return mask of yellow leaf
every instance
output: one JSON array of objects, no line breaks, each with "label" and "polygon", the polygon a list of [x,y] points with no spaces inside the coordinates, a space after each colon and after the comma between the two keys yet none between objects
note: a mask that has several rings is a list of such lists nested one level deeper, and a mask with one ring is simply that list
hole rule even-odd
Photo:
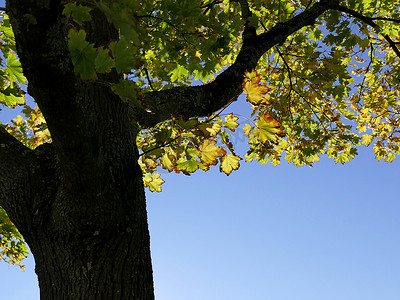
[{"label": "yellow leaf", "polygon": [[215,145],[216,141],[209,139],[205,140],[204,140],[200,148],[201,152],[201,157],[200,157],[202,162],[208,165],[216,165],[217,163],[217,157],[221,157],[225,155],[226,151],[221,147]]},{"label": "yellow leaf", "polygon": [[285,136],[284,132],[280,129],[281,124],[280,122],[273,118],[270,114],[267,113],[263,115],[257,120],[257,127],[255,130],[254,134],[257,139],[262,143],[264,143],[268,140],[272,141],[273,143],[277,143],[278,139],[276,135]]},{"label": "yellow leaf", "polygon": [[23,120],[22,116],[18,115],[17,118],[14,119],[15,123],[18,125],[20,125],[23,121]]},{"label": "yellow leaf", "polygon": [[263,96],[272,89],[268,87],[260,84],[261,79],[259,74],[256,75],[256,76],[249,80],[250,79],[245,79],[245,84],[244,82],[243,90],[247,95],[247,101],[255,105],[265,104],[267,105],[271,103],[265,98],[267,97]]},{"label": "yellow leaf", "polygon": [[220,171],[225,173],[226,175],[230,175],[231,172],[238,169],[240,165],[239,160],[240,162],[241,158],[232,154],[228,154],[230,155],[223,156],[221,159]]},{"label": "yellow leaf", "polygon": [[222,125],[224,126],[231,130],[231,131],[235,132],[236,127],[239,125],[236,121],[240,118],[236,116],[235,115],[234,117],[232,113],[225,117],[225,123]]},{"label": "yellow leaf", "polygon": [[161,158],[160,161],[162,165],[163,168],[166,169],[171,172],[173,169],[173,164],[169,155],[168,154],[164,154]]},{"label": "yellow leaf", "polygon": [[157,192],[161,192],[162,189],[161,186],[165,181],[164,180],[160,178],[160,174],[158,173],[154,173],[150,175],[147,174],[143,176],[143,180],[144,184],[145,187],[149,187],[150,191],[152,192],[156,191]]}]

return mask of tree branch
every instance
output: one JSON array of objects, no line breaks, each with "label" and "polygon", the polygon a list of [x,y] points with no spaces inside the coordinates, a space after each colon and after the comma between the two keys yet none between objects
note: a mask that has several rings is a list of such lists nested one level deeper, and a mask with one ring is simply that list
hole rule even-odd
[{"label": "tree branch", "polygon": [[[385,20],[393,22],[400,22],[400,20],[393,19],[389,18],[381,18],[379,17],[375,18],[367,17],[358,12],[343,6],[338,5],[336,8],[337,10],[348,14],[355,18],[356,18],[362,21],[368,25],[375,29],[380,27],[373,21],[376,20]],[[387,35],[382,34],[383,38],[384,37],[398,57],[400,58],[400,51],[396,45],[397,43],[395,42]]]},{"label": "tree branch", "polygon": [[[0,188],[4,186],[8,186],[18,178],[20,177],[20,173],[27,167],[28,157],[27,159],[28,154],[33,152],[16,139],[0,124]],[[0,196],[0,205],[3,206],[6,204],[7,199],[3,199]]]},{"label": "tree branch", "polygon": [[[299,14],[285,22],[277,24],[268,31],[259,35],[256,34],[255,28],[246,24],[243,31],[243,44],[236,60],[233,64],[219,75],[216,78],[213,82],[201,86],[185,87],[176,87],[171,89],[146,93],[144,97],[144,102],[150,109],[152,113],[146,113],[136,108],[134,110],[136,120],[143,126],[147,128],[169,119],[174,116],[183,116],[186,118],[207,116],[211,114],[226,105],[229,100],[241,94],[244,75],[247,70],[251,71],[256,68],[258,61],[264,53],[276,45],[282,44],[288,36],[306,26],[314,25],[316,19],[326,11],[337,6],[338,0],[325,0],[316,3]],[[244,20],[252,16],[246,0],[239,0]]]}]

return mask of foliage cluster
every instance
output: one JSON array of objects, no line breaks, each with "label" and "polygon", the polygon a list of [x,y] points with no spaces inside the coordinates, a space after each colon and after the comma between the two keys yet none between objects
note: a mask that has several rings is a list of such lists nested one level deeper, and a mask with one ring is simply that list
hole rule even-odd
[{"label": "foliage cluster", "polygon": [[[142,128],[136,143],[141,151],[140,161],[144,174],[144,184],[152,191],[161,191],[162,180],[157,172],[158,168],[188,175],[198,170],[206,171],[213,165],[219,165],[221,171],[228,175],[238,168],[241,160],[280,165],[282,158],[297,166],[311,165],[325,154],[337,163],[345,163],[356,156],[358,145],[372,146],[377,159],[392,162],[400,152],[400,101],[398,88],[400,81],[400,52],[397,46],[400,42],[400,1],[385,0],[339,1],[335,9],[328,10],[311,26],[305,27],[289,36],[285,42],[270,49],[258,62],[257,70],[248,70],[243,80],[243,90],[253,111],[242,129],[248,138],[249,149],[244,158],[238,156],[230,139],[232,132],[238,130],[240,116],[228,111],[230,105],[239,95],[229,101],[223,110],[212,115],[187,120],[180,116],[174,116],[168,121],[151,128],[144,128],[133,120],[132,125]],[[300,0],[260,0],[240,1],[218,0],[147,1],[75,0],[65,3],[64,14],[69,23],[68,45],[77,76],[83,80],[100,82],[108,86],[127,104],[147,108],[142,96],[148,92],[201,82],[208,83],[235,61],[242,45],[242,32],[245,24],[254,28],[259,35],[266,32],[313,6],[318,1]],[[0,81],[0,103],[10,107],[26,103],[21,85],[27,84],[16,52],[13,33],[7,15],[3,13],[0,25],[1,58]],[[19,116],[6,127],[12,134],[32,148],[51,139],[40,109],[26,106],[23,111],[25,118]],[[85,25],[91,21],[93,10],[101,11],[119,32],[119,39],[110,41],[107,46],[98,47],[88,40]],[[114,70],[123,75],[118,83],[103,82],[98,76]],[[244,2],[248,3],[249,19],[242,17]]]}]

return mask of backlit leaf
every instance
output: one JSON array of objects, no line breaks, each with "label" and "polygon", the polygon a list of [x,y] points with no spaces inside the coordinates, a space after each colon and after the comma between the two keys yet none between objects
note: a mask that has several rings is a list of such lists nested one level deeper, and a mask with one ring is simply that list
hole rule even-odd
[{"label": "backlit leaf", "polygon": [[165,181],[159,177],[162,176],[158,173],[154,173],[150,175],[144,175],[143,178],[144,186],[150,188],[148,189],[152,192],[156,191],[157,192],[161,192],[162,190],[161,186]]},{"label": "backlit leaf", "polygon": [[225,150],[221,147],[215,145],[216,141],[209,139],[205,139],[207,140],[204,140],[200,148],[201,152],[201,161],[208,165],[216,165],[217,163],[217,157],[220,157],[225,155],[226,154],[226,150]]},{"label": "backlit leaf", "polygon": [[284,134],[281,128],[281,123],[279,122],[270,115],[268,114],[263,114],[257,121],[257,126],[255,129],[254,134],[257,139],[262,143],[265,143],[266,141],[270,141],[274,143],[277,143],[278,139],[277,135],[281,135],[282,136]]},{"label": "backlit leaf", "polygon": [[220,171],[225,173],[226,175],[230,175],[231,172],[238,169],[240,165],[239,160],[240,162],[241,158],[232,154],[231,154],[224,156],[221,158]]},{"label": "backlit leaf", "polygon": [[244,83],[243,90],[247,95],[247,101],[248,101],[252,104],[256,105],[263,104],[270,104],[270,102],[266,99],[264,95],[270,91],[272,89],[266,86],[265,86],[260,83],[261,78],[259,74],[257,73],[255,77],[253,77],[250,79],[245,79]]}]

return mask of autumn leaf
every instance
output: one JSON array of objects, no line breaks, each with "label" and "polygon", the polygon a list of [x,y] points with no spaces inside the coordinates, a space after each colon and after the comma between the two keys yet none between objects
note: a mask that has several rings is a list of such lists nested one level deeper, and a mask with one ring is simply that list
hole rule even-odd
[{"label": "autumn leaf", "polygon": [[223,126],[229,129],[234,132],[235,132],[236,127],[239,125],[236,121],[240,118],[236,116],[233,116],[233,112],[225,117],[225,123],[224,121]]},{"label": "autumn leaf", "polygon": [[209,169],[206,167],[200,162],[193,158],[189,160],[179,160],[176,167],[177,171],[184,171],[188,173],[192,173],[199,169],[205,170]]},{"label": "autumn leaf", "polygon": [[221,130],[221,125],[217,123],[212,124],[208,123],[203,123],[198,126],[201,131],[207,136],[208,136],[212,137],[217,135]]},{"label": "autumn leaf", "polygon": [[239,157],[232,154],[228,154],[230,155],[223,156],[220,160],[221,160],[220,171],[225,173],[226,175],[230,175],[231,172],[238,169],[240,165],[239,161],[243,159]]},{"label": "autumn leaf", "polygon": [[205,139],[207,140],[204,140],[200,148],[201,152],[201,161],[208,165],[216,165],[217,163],[217,157],[221,157],[225,155],[226,154],[226,150],[225,150],[221,147],[215,145],[216,141],[209,139]]},{"label": "autumn leaf", "polygon": [[143,176],[143,178],[144,186],[149,188],[151,192],[157,191],[155,192],[161,192],[162,190],[161,186],[165,181],[159,177],[162,176],[158,173],[154,173],[150,175],[147,174]]},{"label": "autumn leaf", "polygon": [[[271,103],[265,98],[267,97],[263,96],[272,89],[266,86],[265,86],[260,83],[261,78],[258,72],[256,76],[251,78],[251,79],[246,78],[244,82],[243,90],[247,95],[247,101],[254,105],[258,105],[263,104],[267,105]],[[247,77],[251,73],[247,72],[246,72]]]},{"label": "autumn leaf", "polygon": [[284,136],[284,134],[281,128],[280,129],[281,123],[279,122],[270,115],[270,114],[267,113],[263,115],[257,120],[257,126],[255,129],[254,134],[257,139],[262,143],[264,143],[269,140],[270,141],[274,143],[277,143],[278,139],[277,135]]},{"label": "autumn leaf", "polygon": [[169,155],[165,153],[161,158],[160,161],[163,168],[168,170],[170,173],[173,169],[173,163],[170,156]]}]

